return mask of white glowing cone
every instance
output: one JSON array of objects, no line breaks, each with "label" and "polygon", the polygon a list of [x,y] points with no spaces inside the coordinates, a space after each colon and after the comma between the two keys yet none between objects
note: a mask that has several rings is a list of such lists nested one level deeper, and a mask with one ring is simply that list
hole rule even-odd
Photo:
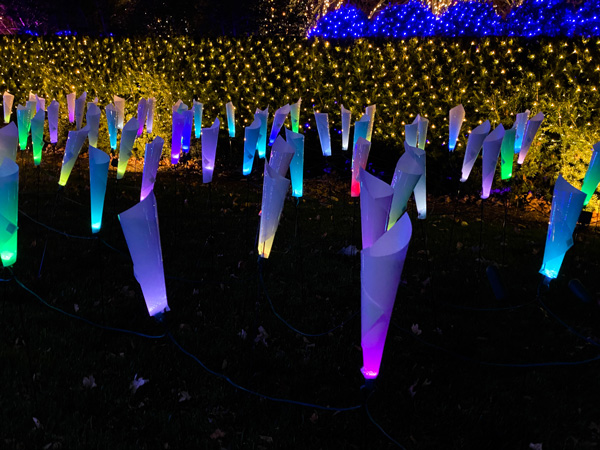
[{"label": "white glowing cone", "polygon": [[289,104],[287,104],[276,110],[274,114],[274,118],[269,139],[269,145],[273,146],[286,119],[291,109]]},{"label": "white glowing cone", "polygon": [[483,143],[482,162],[482,193],[481,198],[486,199],[489,197],[494,176],[501,149],[503,139],[506,131],[501,123],[486,137]]},{"label": "white glowing cone", "polygon": [[392,187],[394,191],[387,228],[390,229],[407,209],[407,202],[424,170],[424,163],[422,159],[415,157],[420,149],[415,148],[409,149],[410,146],[405,142],[405,153],[399,158],[392,181]]},{"label": "white glowing cone", "polygon": [[16,158],[18,145],[18,130],[16,125],[14,122],[10,122],[9,124],[0,129],[0,161],[4,158],[8,158],[11,160],[16,162]]},{"label": "white glowing cone", "polygon": [[544,113],[540,112],[528,121],[527,126],[523,140],[518,159],[518,164],[522,165],[538,131],[544,118]]},{"label": "white glowing cone", "polygon": [[80,97],[76,99],[75,104],[75,113],[76,125],[77,129],[81,129],[83,122],[83,118],[85,110],[87,92],[83,92]]},{"label": "white glowing cone", "polygon": [[147,107],[146,122],[146,133],[151,134],[153,129],[154,111],[155,111],[156,99],[152,97],[148,99]]},{"label": "white glowing cone", "polygon": [[449,115],[449,140],[448,142],[449,150],[452,151],[455,149],[458,138],[465,116],[465,111],[463,106],[460,104],[450,110]]},{"label": "white glowing cone", "polygon": [[215,166],[218,137],[220,126],[220,122],[218,118],[216,118],[213,124],[210,128],[203,128],[202,131],[201,141],[202,149],[202,167],[203,183],[211,183]]},{"label": "white glowing cone", "polygon": [[89,132],[88,137],[89,145],[93,147],[97,147],[99,129],[101,114],[101,110],[95,103],[91,102],[88,105],[86,115],[86,123],[89,127]]},{"label": "white glowing cone", "polygon": [[359,177],[361,186],[360,195],[361,226],[362,234],[362,249],[372,246],[387,230],[387,224],[394,191],[391,186],[368,172],[361,167]]},{"label": "white glowing cone", "polygon": [[113,102],[116,110],[117,116],[117,128],[122,130],[124,126],[125,114],[125,99],[120,97],[116,95],[113,95]]},{"label": "white glowing cone", "polygon": [[68,118],[70,123],[74,123],[75,121],[75,112],[76,94],[77,93],[73,92],[66,95],[68,112]]},{"label": "white glowing cone", "polygon": [[342,103],[341,108],[342,134],[342,150],[348,150],[349,142],[351,118],[351,111],[347,110]]},{"label": "white glowing cone", "polygon": [[253,163],[256,152],[257,143],[260,135],[261,122],[259,117],[255,116],[255,118],[251,125],[245,128],[244,150],[243,169],[243,175],[248,175],[252,172]]},{"label": "white glowing cone", "polygon": [[14,99],[14,95],[11,94],[7,92],[6,91],[3,95],[3,104],[4,120],[7,125],[10,121],[10,119],[12,114],[12,110]]},{"label": "white glowing cone", "polygon": [[286,195],[290,186],[290,180],[282,176],[266,163],[265,168],[263,184],[262,205],[260,223],[258,246],[258,254],[265,259],[269,257],[283,207]]},{"label": "white glowing cone", "polygon": [[162,153],[162,149],[164,144],[164,140],[158,136],[150,143],[146,144],[145,151],[144,164],[141,189],[140,200],[144,200],[149,194],[153,190]]},{"label": "white glowing cone", "polygon": [[314,114],[321,145],[322,153],[325,156],[331,156],[331,143],[329,127],[328,118],[328,113],[319,113],[315,112]]},{"label": "white glowing cone", "polygon": [[79,130],[69,131],[62,163],[59,181],[59,186],[65,186],[82,147],[88,137],[89,127],[86,125],[85,127]]},{"label": "white glowing cone", "polygon": [[461,182],[467,181],[473,166],[483,145],[483,142],[489,133],[491,126],[488,120],[474,129],[469,136],[466,148],[461,174]]},{"label": "white glowing cone", "polygon": [[287,173],[292,159],[295,153],[294,149],[282,136],[278,136],[271,151],[271,155],[269,161],[269,165],[278,172],[281,176],[285,177]]}]

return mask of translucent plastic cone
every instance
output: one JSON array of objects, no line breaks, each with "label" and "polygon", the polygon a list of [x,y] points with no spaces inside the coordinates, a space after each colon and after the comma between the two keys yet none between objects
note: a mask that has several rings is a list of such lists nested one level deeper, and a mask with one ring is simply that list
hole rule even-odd
[{"label": "translucent plastic cone", "polygon": [[70,123],[74,123],[75,121],[75,110],[76,98],[76,94],[77,93],[73,92],[66,95],[68,112],[68,118]]},{"label": "translucent plastic cone", "polygon": [[449,138],[448,145],[450,151],[454,151],[460,132],[465,116],[465,111],[463,106],[461,103],[450,110],[449,115]]},{"label": "translucent plastic cone", "polygon": [[31,121],[32,147],[33,145],[33,157],[35,166],[38,166],[41,162],[42,157],[42,153],[44,142],[43,138],[44,136],[45,112],[43,110],[39,110]]},{"label": "translucent plastic cone", "polygon": [[17,110],[17,118],[19,141],[19,146],[20,150],[25,150],[27,146],[29,134],[31,126],[31,120],[30,111],[25,107],[21,105],[18,105]]},{"label": "translucent plastic cone", "polygon": [[174,165],[178,163],[181,156],[182,150],[183,130],[185,125],[186,117],[185,112],[181,112],[173,111],[172,116],[172,131],[171,154],[171,163]]},{"label": "translucent plastic cone", "polygon": [[189,153],[191,145],[191,140],[193,124],[193,110],[187,110],[183,111],[184,119],[184,123],[182,133],[182,150],[185,154]]},{"label": "translucent plastic cone", "polygon": [[235,108],[232,102],[231,101],[226,104],[226,111],[228,126],[229,138],[234,138],[235,136]]},{"label": "translucent plastic cone", "polygon": [[194,117],[194,122],[195,138],[197,139],[201,137],[202,120],[203,110],[203,104],[193,100],[192,110]]},{"label": "translucent plastic cone", "polygon": [[360,137],[356,143],[352,155],[351,178],[351,197],[358,197],[360,194],[360,184],[359,180],[360,168],[365,169],[367,164],[371,143],[367,140],[361,137]]},{"label": "translucent plastic cone", "polygon": [[526,129],[518,159],[518,164],[523,164],[524,161],[531,145],[532,144],[544,118],[544,114],[541,111],[528,121]]},{"label": "translucent plastic cone", "polygon": [[58,127],[59,107],[59,103],[54,99],[50,104],[47,109],[48,118],[48,122],[50,137],[50,142],[55,145],[58,141]]},{"label": "translucent plastic cone", "polygon": [[423,173],[419,178],[413,190],[416,205],[418,214],[418,219],[425,220],[427,213],[427,202],[426,179],[426,154],[423,148],[409,146],[405,148],[407,152],[411,152],[414,158],[420,161],[423,167]]},{"label": "translucent plastic cone", "polygon": [[91,227],[92,233],[96,233],[100,231],[102,224],[102,220],[105,197],[110,159],[109,155],[95,147],[89,146],[89,164],[90,186]]},{"label": "translucent plastic cone", "polygon": [[75,113],[76,125],[77,129],[81,129],[83,122],[83,118],[85,110],[87,93],[83,92],[80,97],[76,99],[75,104]]},{"label": "translucent plastic cone", "polygon": [[269,114],[268,107],[264,110],[257,109],[255,113],[254,117],[260,119],[261,123],[260,135],[257,144],[257,149],[259,158],[264,159],[266,155],[267,133],[267,127]]},{"label": "translucent plastic cone", "polygon": [[501,150],[501,179],[504,180],[510,179],[512,176],[513,165],[514,159],[514,144],[516,133],[516,128],[506,129],[502,143]]},{"label": "translucent plastic cone", "polygon": [[121,224],[133,263],[134,275],[141,287],[148,311],[151,317],[169,310],[166,291],[156,199],[152,191],[148,196],[139,203],[118,216]]},{"label": "translucent plastic cone", "polygon": [[295,133],[299,133],[299,119],[300,115],[301,97],[297,102],[291,105],[290,106],[291,123],[292,127],[292,131]]},{"label": "translucent plastic cone", "polygon": [[137,136],[138,124],[137,118],[133,117],[127,122],[123,128],[120,142],[117,175],[117,179],[122,179],[127,169],[128,162],[131,157],[134,143]]},{"label": "translucent plastic cone", "polygon": [[320,113],[314,112],[318,132],[321,146],[322,152],[324,156],[331,156],[331,143],[329,127],[328,118],[328,113]]},{"label": "translucent plastic cone", "polygon": [[584,178],[583,183],[581,190],[587,195],[584,202],[584,206],[588,204],[597,187],[600,182],[600,141],[593,145],[593,150],[588,169]]},{"label": "translucent plastic cone", "polygon": [[14,99],[14,95],[11,94],[7,92],[6,91],[3,95],[3,104],[4,120],[7,125],[11,120],[12,110]]},{"label": "translucent plastic cone", "polygon": [[417,114],[418,134],[418,141],[417,145],[419,148],[424,150],[426,143],[427,139],[427,135],[429,120]]},{"label": "translucent plastic cone", "polygon": [[254,158],[256,153],[257,143],[259,138],[261,127],[261,122],[259,117],[255,116],[255,118],[251,125],[245,128],[244,150],[243,169],[243,175],[249,175],[252,170]]},{"label": "translucent plastic cone", "polygon": [[491,126],[488,120],[474,129],[469,136],[464,157],[460,182],[466,182],[482,147],[484,141],[490,131]]},{"label": "translucent plastic cone", "polygon": [[108,104],[105,109],[107,123],[107,127],[109,135],[110,146],[112,150],[116,150],[117,146],[118,128],[118,114],[116,109],[113,104]]},{"label": "translucent plastic cone", "polygon": [[388,329],[401,277],[409,243],[412,235],[412,226],[408,215],[404,214],[400,220],[371,246],[364,249],[361,253],[361,345],[363,353],[363,366],[361,371],[365,379],[373,379],[378,376]]},{"label": "translucent plastic cone", "polygon": [[79,130],[69,131],[64,153],[59,181],[59,186],[65,186],[67,182],[78,156],[84,143],[87,138],[89,130],[87,124],[85,127]]},{"label": "translucent plastic cone", "polygon": [[35,95],[37,104],[37,108],[36,112],[41,110],[45,112],[46,111],[45,104],[45,99],[43,98],[38,97],[37,94]]},{"label": "translucent plastic cone", "polygon": [[113,97],[113,101],[117,114],[117,129],[122,130],[124,126],[125,114],[125,99],[115,95]]},{"label": "translucent plastic cone", "polygon": [[266,164],[265,169],[263,185],[262,204],[260,223],[258,247],[258,255],[266,259],[269,257],[283,207],[285,198],[290,185],[290,180],[278,174],[276,170]]},{"label": "translucent plastic cone", "polygon": [[138,103],[137,113],[138,125],[137,135],[138,137],[142,135],[147,116],[148,110],[148,102],[145,98],[141,98]]},{"label": "translucent plastic cone", "polygon": [[202,167],[203,183],[208,183],[212,182],[213,173],[215,168],[216,152],[218,140],[218,136],[220,127],[220,122],[218,118],[216,118],[213,124],[210,128],[203,128],[202,133]]},{"label": "translucent plastic cone", "polygon": [[414,157],[420,149],[414,148],[408,151],[409,146],[405,141],[405,153],[399,158],[392,181],[392,187],[394,191],[387,228],[390,229],[407,209],[407,203],[410,196],[412,194],[417,183],[424,172],[424,164],[422,159]]},{"label": "translucent plastic cone", "polygon": [[89,127],[88,141],[90,146],[95,147],[97,146],[100,121],[101,115],[101,111],[99,107],[93,102],[89,102],[87,107],[86,118],[86,123]]},{"label": "translucent plastic cone", "polygon": [[303,179],[304,157],[304,137],[302,134],[293,132],[286,128],[286,140],[294,149],[294,155],[290,164],[290,173],[292,189],[292,197],[303,197]]},{"label": "translucent plastic cone", "polygon": [[486,138],[483,143],[482,160],[482,193],[481,198],[486,199],[489,197],[502,144],[505,133],[505,129],[501,123]]},{"label": "translucent plastic cone", "polygon": [[285,177],[288,171],[292,158],[294,157],[295,151],[294,147],[285,140],[282,136],[278,136],[272,148],[269,161],[269,165],[278,172],[281,176]]},{"label": "translucent plastic cone", "polygon": [[8,267],[14,264],[17,259],[17,241],[18,219],[19,166],[9,158],[5,158],[0,161],[0,258],[4,267]]},{"label": "translucent plastic cone", "polygon": [[285,121],[287,117],[290,112],[291,108],[289,104],[287,104],[282,107],[276,110],[274,114],[274,119],[272,124],[271,131],[269,139],[269,145],[273,146]]},{"label": "translucent plastic cone", "polygon": [[145,151],[144,164],[141,189],[140,200],[144,200],[149,194],[153,190],[162,153],[162,149],[164,144],[164,140],[158,136],[150,143],[146,144]]},{"label": "translucent plastic cone", "polygon": [[514,153],[519,154],[522,147],[523,140],[525,133],[530,112],[529,110],[524,111],[526,112],[516,114],[516,119],[514,123],[513,128],[515,128],[515,132]]},{"label": "translucent plastic cone", "polygon": [[362,240],[362,248],[371,247],[386,231],[390,209],[394,192],[393,188],[388,184],[368,172],[361,167],[359,176],[361,186],[360,201]]},{"label": "translucent plastic cone", "polygon": [[553,279],[557,277],[563,261],[566,251],[573,246],[572,236],[580,214],[582,210],[586,194],[575,188],[559,175],[554,190],[548,230],[542,267],[540,273],[551,279]]},{"label": "translucent plastic cone", "polygon": [[16,163],[16,159],[18,144],[18,132],[17,127],[14,122],[10,122],[9,124],[0,129],[0,161],[4,158],[8,158]]},{"label": "translucent plastic cone", "polygon": [[156,102],[156,98],[152,97],[148,99],[146,119],[146,133],[151,134],[153,130],[153,122]]},{"label": "translucent plastic cone", "polygon": [[347,151],[349,144],[350,129],[351,123],[351,111],[347,110],[342,103],[341,108],[342,134],[342,150]]},{"label": "translucent plastic cone", "polygon": [[418,139],[418,129],[417,118],[413,122],[404,126],[405,130],[405,142],[412,147],[417,147]]},{"label": "translucent plastic cone", "polygon": [[354,127],[353,144],[353,148],[355,148],[359,138],[367,139],[368,134],[369,120],[368,116],[365,113],[359,120],[355,122]]},{"label": "translucent plastic cone", "polygon": [[372,139],[372,134],[374,126],[374,120],[376,109],[376,105],[371,105],[365,108],[365,113],[368,118],[369,123],[366,138],[369,141],[373,140]]}]

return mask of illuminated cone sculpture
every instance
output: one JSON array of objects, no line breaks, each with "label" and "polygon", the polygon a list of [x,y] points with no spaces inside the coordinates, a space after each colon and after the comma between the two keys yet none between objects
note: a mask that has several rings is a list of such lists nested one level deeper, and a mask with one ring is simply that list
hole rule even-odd
[{"label": "illuminated cone sculpture", "polygon": [[47,109],[48,119],[49,132],[50,136],[50,142],[55,145],[58,141],[58,129],[59,107],[59,103],[54,99],[50,104]]},{"label": "illuminated cone sculpture", "polygon": [[512,175],[514,159],[514,148],[515,144],[516,128],[513,128],[506,130],[502,141],[501,152],[501,179],[504,180],[510,179]]},{"label": "illuminated cone sculpture", "polygon": [[460,132],[465,116],[465,111],[463,106],[460,104],[450,110],[449,115],[449,139],[448,143],[449,147],[449,151],[454,151]]},{"label": "illuminated cone sculpture", "polygon": [[513,127],[515,130],[514,153],[519,154],[521,150],[524,137],[530,112],[531,111],[527,110],[522,113],[517,113],[515,123],[514,121]]},{"label": "illuminated cone sculpture", "polygon": [[138,103],[137,113],[138,125],[137,135],[138,137],[142,135],[145,123],[147,119],[148,109],[148,102],[145,98],[141,98]]},{"label": "illuminated cone sculpture", "polygon": [[295,133],[299,133],[299,118],[300,114],[301,98],[295,103],[290,105],[290,114],[291,118],[292,130]]},{"label": "illuminated cone sculpture", "polygon": [[108,104],[105,109],[107,123],[107,127],[109,135],[110,146],[112,150],[117,150],[118,126],[118,112],[113,104]]},{"label": "illuminated cone sculpture", "polygon": [[18,219],[18,202],[19,180],[19,168],[17,164],[9,158],[6,157],[0,160],[0,258],[4,267],[8,267],[14,264],[17,259],[17,241]]},{"label": "illuminated cone sculpture", "polygon": [[405,153],[400,157],[396,166],[391,185],[394,191],[387,228],[391,229],[396,222],[407,209],[407,202],[424,170],[423,160],[414,156],[421,150],[413,147],[409,150],[410,146],[405,142]]},{"label": "illuminated cone sculpture", "polygon": [[172,116],[172,131],[171,154],[171,162],[174,166],[178,163],[181,156],[182,150],[183,131],[185,126],[186,116],[185,111],[177,112],[179,111],[173,111]]},{"label": "illuminated cone sculpture", "polygon": [[8,158],[16,163],[16,159],[18,144],[18,132],[17,127],[14,122],[10,122],[9,124],[0,129],[0,161],[4,158]]},{"label": "illuminated cone sculpture", "polygon": [[31,129],[32,139],[33,153],[34,165],[37,166],[41,163],[42,156],[42,152],[44,143],[43,139],[44,135],[45,113],[43,110],[39,110],[35,115],[31,122]]},{"label": "illuminated cone sculpture", "polygon": [[482,160],[482,193],[481,198],[485,199],[489,198],[497,164],[499,157],[503,140],[505,133],[504,126],[501,124],[486,137],[483,143]]},{"label": "illuminated cone sculpture", "polygon": [[584,202],[584,206],[588,204],[597,187],[600,182],[600,141],[593,145],[593,150],[588,169],[584,178],[583,183],[581,190],[587,195]]},{"label": "illuminated cone sculpture", "polygon": [[351,172],[351,197],[358,197],[360,194],[360,184],[359,180],[360,168],[365,169],[367,164],[371,143],[367,140],[361,137],[357,141],[353,150]]},{"label": "illuminated cone sculpture", "polygon": [[216,118],[213,124],[210,128],[203,128],[201,140],[202,150],[202,167],[203,183],[208,183],[212,182],[213,173],[215,168],[216,152],[218,140],[218,136],[220,127],[220,122],[218,118]]},{"label": "illuminated cone sculpture", "polygon": [[151,135],[153,128],[153,122],[156,102],[156,98],[152,97],[148,99],[147,109],[146,120],[146,132]]},{"label": "illuminated cone sculpture", "polygon": [[3,95],[3,106],[4,120],[7,125],[10,121],[11,116],[12,112],[12,108],[14,100],[14,95],[11,94],[7,92],[6,91]]},{"label": "illuminated cone sculpture", "polygon": [[282,107],[276,110],[274,114],[274,119],[272,124],[271,131],[269,139],[269,145],[273,146],[285,121],[287,117],[290,112],[290,106],[291,105],[287,104]]},{"label": "illuminated cone sculpture", "polygon": [[260,134],[261,126],[261,122],[259,117],[255,116],[255,118],[251,125],[245,128],[244,148],[243,169],[243,175],[248,175],[251,173],[256,152],[257,144]]},{"label": "illuminated cone sculpture", "polygon": [[351,111],[347,110],[342,103],[341,107],[341,111],[342,133],[342,150],[347,151],[349,144],[350,129],[351,123]]},{"label": "illuminated cone sculpture", "polygon": [[67,102],[68,118],[68,119],[70,123],[74,123],[75,121],[75,110],[76,98],[76,94],[77,93],[73,92],[66,95]]},{"label": "illuminated cone sculpture", "polygon": [[287,192],[290,186],[290,180],[283,177],[274,169],[270,165],[266,164],[264,174],[262,200],[258,246],[258,253],[260,257],[267,259],[270,254]]},{"label": "illuminated cone sculpture", "polygon": [[361,185],[360,198],[361,223],[362,235],[362,248],[371,247],[386,231],[390,209],[394,192],[393,188],[388,184],[368,172],[361,167],[359,176]]},{"label": "illuminated cone sculpture", "polygon": [[528,121],[518,159],[518,164],[522,165],[539,129],[544,118],[544,114],[540,112]]},{"label": "illuminated cone sculpture", "polygon": [[318,132],[322,151],[322,154],[327,157],[327,156],[331,156],[331,143],[329,127],[328,118],[328,113],[320,113],[314,112]]},{"label": "illuminated cone sculpture", "polygon": [[466,182],[482,147],[485,139],[489,133],[491,128],[489,120],[474,129],[469,136],[464,157],[461,174],[460,182]]},{"label": "illuminated cone sculpture", "polygon": [[88,142],[91,147],[96,147],[98,142],[99,124],[100,126],[101,111],[99,107],[93,102],[89,102],[87,106],[86,119],[86,123],[89,127]]},{"label": "illuminated cone sculpture", "polygon": [[290,173],[292,189],[292,197],[303,197],[303,179],[304,157],[304,137],[302,134],[293,132],[286,128],[285,132],[286,134],[286,140],[294,149],[294,155],[290,164]]},{"label": "illuminated cone sculpture", "polygon": [[234,138],[235,136],[235,108],[232,102],[231,101],[226,104],[226,111],[228,126],[229,138]]},{"label": "illuminated cone sculpture", "polygon": [[79,130],[69,131],[62,163],[59,181],[59,185],[64,187],[66,184],[79,154],[84,143],[87,138],[89,130],[87,124],[85,127]]},{"label": "illuminated cone sculpture", "polygon": [[91,226],[92,233],[98,233],[101,228],[108,174],[110,159],[109,155],[93,146],[89,146],[89,165],[90,187]]},{"label": "illuminated cone sculpture", "polygon": [[81,128],[83,123],[83,118],[85,110],[87,93],[83,92],[80,97],[76,99],[75,104],[75,116],[77,130]]},{"label": "illuminated cone sculpture", "polygon": [[138,123],[137,118],[133,117],[127,122],[123,128],[119,147],[119,151],[117,173],[117,180],[122,179],[127,169],[128,162],[132,155],[133,147],[137,135]]},{"label": "illuminated cone sculpture", "polygon": [[201,134],[202,122],[203,108],[203,104],[193,100],[192,110],[194,117],[194,122],[195,138],[200,138]]},{"label": "illuminated cone sculpture", "polygon": [[117,129],[122,130],[124,126],[125,114],[125,99],[115,95],[113,97],[113,101],[117,114]]},{"label": "illuminated cone sculpture", "polygon": [[282,136],[278,136],[271,151],[271,155],[269,161],[269,165],[279,173],[282,177],[286,176],[291,161],[295,154],[295,150]]},{"label": "illuminated cone sculpture", "polygon": [[17,110],[17,118],[19,141],[19,147],[21,151],[25,150],[27,146],[29,134],[31,126],[31,117],[30,110],[22,105],[18,105]]},{"label": "illuminated cone sculpture", "polygon": [[144,200],[153,190],[162,153],[162,149],[164,144],[164,140],[158,136],[150,143],[146,144],[145,151],[144,164],[141,189],[140,200]]},{"label": "illuminated cone sculpture", "polygon": [[259,158],[263,159],[266,157],[267,135],[267,127],[269,114],[268,107],[264,110],[257,109],[254,116],[255,119],[258,118],[260,119],[261,126],[259,138],[257,142],[257,149]]}]

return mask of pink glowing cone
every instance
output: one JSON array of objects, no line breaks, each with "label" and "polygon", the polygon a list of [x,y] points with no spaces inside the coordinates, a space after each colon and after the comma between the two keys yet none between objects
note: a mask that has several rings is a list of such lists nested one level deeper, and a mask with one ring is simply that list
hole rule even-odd
[{"label": "pink glowing cone", "polygon": [[66,95],[67,103],[68,114],[68,118],[70,123],[74,123],[75,121],[75,112],[76,94],[77,93],[73,92]]},{"label": "pink glowing cone", "polygon": [[351,197],[358,197],[360,194],[360,187],[359,178],[360,168],[365,169],[366,167],[371,145],[369,141],[359,136],[354,148],[352,157],[351,180]]}]

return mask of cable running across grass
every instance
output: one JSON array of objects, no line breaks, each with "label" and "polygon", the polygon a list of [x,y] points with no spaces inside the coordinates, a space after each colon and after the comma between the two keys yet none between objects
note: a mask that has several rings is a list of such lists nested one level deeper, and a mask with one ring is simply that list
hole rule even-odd
[{"label": "cable running across grass", "polygon": [[364,405],[366,413],[369,419],[384,436],[394,444],[400,448],[406,450],[406,448],[385,431],[382,426],[377,423],[373,417],[368,407],[368,403],[370,399],[374,392],[373,390],[367,398]]}]

